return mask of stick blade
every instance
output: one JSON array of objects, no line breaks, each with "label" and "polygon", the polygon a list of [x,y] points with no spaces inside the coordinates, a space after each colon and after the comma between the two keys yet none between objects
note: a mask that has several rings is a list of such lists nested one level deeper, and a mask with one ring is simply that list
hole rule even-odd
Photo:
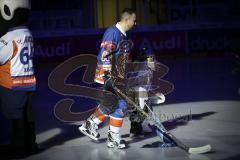
[{"label": "stick blade", "polygon": [[206,153],[210,151],[211,151],[211,145],[205,145],[205,146],[193,148],[189,148],[188,153],[193,154],[201,154]]}]

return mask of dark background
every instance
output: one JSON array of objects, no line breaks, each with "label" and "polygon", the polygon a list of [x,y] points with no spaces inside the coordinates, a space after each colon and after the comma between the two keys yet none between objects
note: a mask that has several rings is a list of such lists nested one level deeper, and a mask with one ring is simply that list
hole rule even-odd
[{"label": "dark background", "polygon": [[[138,26],[131,33],[134,44],[134,51],[136,55],[142,47],[146,47],[152,52],[154,52],[159,61],[169,67],[169,71],[167,75],[161,79],[167,80],[174,84],[175,88],[173,92],[166,96],[166,104],[196,101],[223,100],[240,100],[240,68],[239,54],[240,20],[240,1],[236,0],[154,0],[54,0],[45,0],[37,1],[33,0],[30,21],[30,27],[33,33],[35,40],[35,55],[34,60],[38,86],[33,103],[33,107],[36,119],[38,133],[49,130],[58,126],[64,128],[68,123],[64,122],[56,117],[54,111],[54,107],[57,102],[64,98],[70,98],[76,100],[71,109],[72,112],[79,112],[88,110],[96,105],[96,101],[78,96],[71,96],[61,95],[50,90],[48,86],[48,76],[54,68],[69,58],[81,54],[90,54],[97,55],[99,43],[105,28],[116,23],[121,10],[126,7],[130,7],[136,9]],[[74,72],[67,78],[66,83],[81,85],[87,85],[82,83],[82,77],[85,67]],[[1,142],[6,142],[9,137],[9,130],[8,121],[1,116],[1,124],[5,129],[1,138]],[[91,87],[95,87],[94,83]]]}]

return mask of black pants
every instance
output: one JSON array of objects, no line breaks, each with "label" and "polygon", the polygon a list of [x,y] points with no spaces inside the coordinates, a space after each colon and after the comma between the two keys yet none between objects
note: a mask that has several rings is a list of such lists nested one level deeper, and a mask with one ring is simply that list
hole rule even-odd
[{"label": "black pants", "polygon": [[35,152],[35,151],[37,147],[36,142],[35,127],[32,110],[32,102],[33,92],[19,91],[11,90],[0,86],[0,105],[3,113],[7,119],[11,120],[12,128],[12,134],[11,143],[13,147],[13,150],[16,150],[22,154],[26,154],[30,153]]}]

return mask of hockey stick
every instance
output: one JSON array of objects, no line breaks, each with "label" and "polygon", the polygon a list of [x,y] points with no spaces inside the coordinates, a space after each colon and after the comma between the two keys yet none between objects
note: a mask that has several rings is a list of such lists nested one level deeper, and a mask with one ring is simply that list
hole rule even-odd
[{"label": "hockey stick", "polygon": [[187,152],[191,154],[201,154],[206,153],[210,151],[211,151],[211,145],[207,145],[199,147],[194,147],[196,148],[189,147],[184,144],[179,140],[172,134],[166,130],[164,126],[162,124],[159,118],[156,117],[153,112],[150,108],[145,102],[145,104],[150,111],[152,115],[153,116],[151,116],[137,105],[136,103],[123,93],[120,89],[115,86],[113,86],[114,90],[118,92],[121,96],[122,97],[129,103],[133,106],[145,116],[153,121],[155,126],[156,126],[158,130],[157,131],[158,134],[161,138],[162,136],[166,139],[170,141],[180,148]]}]

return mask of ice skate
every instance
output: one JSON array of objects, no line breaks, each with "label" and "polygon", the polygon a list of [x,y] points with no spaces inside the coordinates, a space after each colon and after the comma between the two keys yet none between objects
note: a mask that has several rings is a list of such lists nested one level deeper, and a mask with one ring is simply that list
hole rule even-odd
[{"label": "ice skate", "polygon": [[113,148],[115,147],[121,149],[126,148],[126,144],[124,140],[122,140],[119,134],[120,133],[116,133],[109,131],[108,134],[107,145],[109,148]]},{"label": "ice skate", "polygon": [[130,134],[129,137],[131,138],[135,138],[133,139],[137,138],[138,139],[139,138],[140,139],[144,138],[144,134],[143,129],[141,125],[141,122],[131,122]]},{"label": "ice skate", "polygon": [[90,117],[87,121],[82,124],[83,125],[78,128],[80,132],[92,139],[96,141],[98,141],[98,140],[100,136],[100,135],[97,131],[98,127],[97,124],[94,123],[92,119],[92,117]]}]

